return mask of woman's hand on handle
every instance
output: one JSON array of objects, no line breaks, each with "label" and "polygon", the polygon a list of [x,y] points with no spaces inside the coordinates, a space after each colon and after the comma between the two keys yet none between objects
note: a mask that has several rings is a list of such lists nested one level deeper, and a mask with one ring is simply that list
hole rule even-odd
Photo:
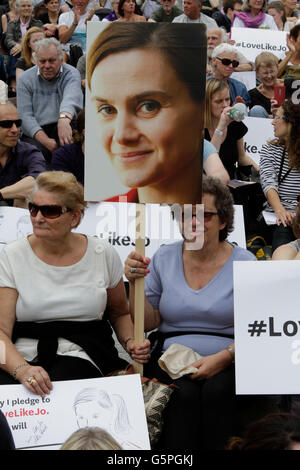
[{"label": "woman's hand on handle", "polygon": [[148,266],[150,262],[150,258],[144,258],[136,252],[132,251],[128,256],[125,262],[124,273],[126,277],[129,282],[134,282],[135,279],[144,277],[150,272]]}]

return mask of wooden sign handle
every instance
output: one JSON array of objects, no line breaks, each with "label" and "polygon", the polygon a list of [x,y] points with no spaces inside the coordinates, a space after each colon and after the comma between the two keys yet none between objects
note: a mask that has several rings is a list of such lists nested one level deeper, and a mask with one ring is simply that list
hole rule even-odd
[{"label": "wooden sign handle", "polygon": [[[140,278],[135,280],[135,287],[134,310],[134,340],[137,345],[141,344],[144,340],[144,282],[144,278]],[[135,249],[141,256],[145,257],[145,204],[136,204],[136,245]],[[138,363],[135,360],[133,366],[135,372],[143,375],[143,365]]]}]

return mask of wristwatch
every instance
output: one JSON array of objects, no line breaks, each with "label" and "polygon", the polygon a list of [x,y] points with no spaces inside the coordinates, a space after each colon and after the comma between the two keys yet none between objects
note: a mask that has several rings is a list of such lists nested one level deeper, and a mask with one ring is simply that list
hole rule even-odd
[{"label": "wristwatch", "polygon": [[71,119],[67,114],[63,113],[60,113],[59,115],[59,119],[64,118],[66,118],[70,120],[71,121],[72,121],[72,117]]},{"label": "wristwatch", "polygon": [[223,131],[219,130],[220,129],[215,129],[215,131],[214,132],[218,135],[222,136],[223,135]]}]

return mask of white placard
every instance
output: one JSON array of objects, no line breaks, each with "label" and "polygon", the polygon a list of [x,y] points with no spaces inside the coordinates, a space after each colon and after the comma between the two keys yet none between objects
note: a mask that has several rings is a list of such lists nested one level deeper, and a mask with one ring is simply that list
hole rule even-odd
[{"label": "white placard", "polygon": [[77,429],[85,427],[99,427],[107,431],[121,446],[125,450],[150,450],[150,445],[142,391],[141,382],[139,373],[125,376],[79,380],[53,382],[53,391],[43,399],[39,396],[31,393],[22,385],[0,385],[0,408],[6,417],[17,449],[42,449],[57,450]]},{"label": "white placard", "polygon": [[288,49],[286,42],[287,32],[261,29],[258,28],[254,30],[251,28],[231,28],[231,39],[235,40],[234,47],[246,57],[249,61],[254,62],[257,55],[263,52],[270,52],[280,59],[285,58],[285,53]]},{"label": "white placard", "polygon": [[251,262],[234,262],[234,320],[235,342],[236,394],[299,394],[300,390],[299,376],[300,368],[300,314],[297,307],[299,298],[300,261],[281,261]]},{"label": "white placard", "polygon": [[260,158],[260,153],[262,146],[270,140],[274,139],[274,129],[272,123],[272,119],[264,118],[247,117],[243,122],[247,127],[248,131],[244,137],[244,145],[245,151],[259,166]]},{"label": "white placard", "polygon": [[235,79],[242,82],[246,86],[247,90],[250,90],[256,87],[256,72],[254,71],[247,71],[243,72],[236,72],[232,73],[231,78]]}]

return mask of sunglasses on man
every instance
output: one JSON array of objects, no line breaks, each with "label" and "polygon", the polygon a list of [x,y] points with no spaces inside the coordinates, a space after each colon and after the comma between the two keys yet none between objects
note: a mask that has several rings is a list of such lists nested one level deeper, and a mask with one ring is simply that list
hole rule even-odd
[{"label": "sunglasses on man", "polygon": [[15,124],[17,128],[20,128],[22,124],[22,120],[21,119],[18,119],[14,120],[4,120],[0,121],[0,127],[4,128],[9,129]]},{"label": "sunglasses on man", "polygon": [[235,60],[231,60],[227,58],[222,58],[216,57],[216,59],[220,60],[223,65],[228,66],[229,66],[231,63],[233,68],[237,68],[239,65],[239,61]]},{"label": "sunglasses on man", "polygon": [[58,218],[63,214],[71,211],[71,209],[66,207],[63,207],[59,205],[38,205],[34,203],[29,202],[28,207],[30,214],[32,217],[36,217],[39,211],[40,211],[43,217],[50,219],[54,219]]}]

